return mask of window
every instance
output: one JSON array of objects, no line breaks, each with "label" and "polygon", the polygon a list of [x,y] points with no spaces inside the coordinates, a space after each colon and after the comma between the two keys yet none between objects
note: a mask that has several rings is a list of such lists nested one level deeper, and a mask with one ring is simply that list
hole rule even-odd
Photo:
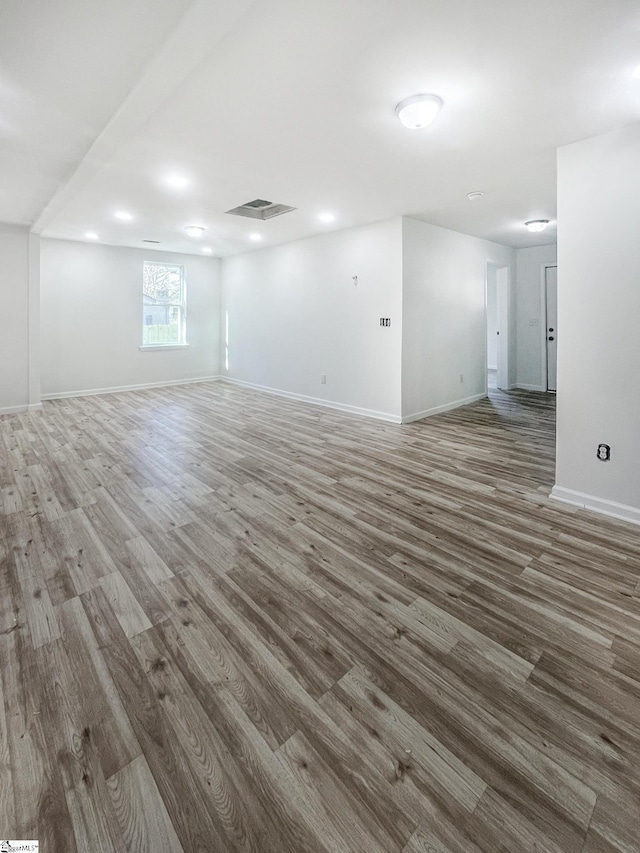
[{"label": "window", "polygon": [[173,346],[186,344],[186,287],[183,267],[179,265],[143,262],[143,309],[142,340],[143,346]]}]

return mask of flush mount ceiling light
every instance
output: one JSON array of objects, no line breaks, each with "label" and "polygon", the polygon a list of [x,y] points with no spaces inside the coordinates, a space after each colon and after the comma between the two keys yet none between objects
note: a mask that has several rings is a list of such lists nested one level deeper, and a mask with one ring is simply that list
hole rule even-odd
[{"label": "flush mount ceiling light", "polygon": [[213,250],[211,247],[203,247],[202,250],[203,253],[208,254],[212,254]]},{"label": "flush mount ceiling light", "polygon": [[196,238],[201,237],[206,229],[204,226],[194,225],[189,225],[184,228],[185,233],[189,236]]},{"label": "flush mount ceiling light", "polygon": [[95,232],[86,232],[84,236],[85,236],[86,239],[93,240],[97,240],[99,239],[99,235]]},{"label": "flush mount ceiling light", "polygon": [[418,94],[405,99],[398,104],[395,109],[396,114],[404,126],[410,129],[421,129],[431,124],[435,119],[442,106],[442,100],[438,96],[430,94]]},{"label": "flush mount ceiling light", "polygon": [[262,240],[262,235],[254,232],[249,235],[249,238],[253,241],[257,241],[255,242]]},{"label": "flush mount ceiling light", "polygon": [[169,186],[176,189],[181,189],[186,188],[189,184],[189,180],[186,176],[176,173],[170,174],[165,177],[165,183]]},{"label": "flush mount ceiling light", "polygon": [[485,195],[482,191],[472,191],[467,194],[467,198],[471,201],[476,201],[480,199]]},{"label": "flush mount ceiling light", "polygon": [[544,231],[549,224],[549,220],[544,220],[531,220],[524,223],[528,230],[533,233],[538,233]]},{"label": "flush mount ceiling light", "polygon": [[323,223],[332,223],[335,219],[335,215],[329,212],[325,212],[318,215],[318,220]]},{"label": "flush mount ceiling light", "polygon": [[133,217],[132,214],[126,211],[118,211],[114,214],[114,218],[118,219],[118,220],[127,222],[132,221]]}]

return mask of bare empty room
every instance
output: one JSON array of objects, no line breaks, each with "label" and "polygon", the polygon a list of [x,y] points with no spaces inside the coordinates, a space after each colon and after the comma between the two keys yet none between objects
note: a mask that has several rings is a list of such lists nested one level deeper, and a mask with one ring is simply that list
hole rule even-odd
[{"label": "bare empty room", "polygon": [[630,0],[488,0],[162,0],[3,0],[0,11],[0,288],[4,307],[0,349],[0,832],[2,849],[53,853],[366,853],[640,853],[640,347],[636,321],[640,314],[640,8]]}]

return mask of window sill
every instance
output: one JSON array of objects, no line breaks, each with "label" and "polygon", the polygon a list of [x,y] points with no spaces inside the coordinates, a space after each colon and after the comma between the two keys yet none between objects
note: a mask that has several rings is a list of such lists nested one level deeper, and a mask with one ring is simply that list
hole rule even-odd
[{"label": "window sill", "polygon": [[188,348],[190,344],[155,344],[153,345],[145,345],[139,346],[139,351],[148,351],[171,350],[179,350]]}]

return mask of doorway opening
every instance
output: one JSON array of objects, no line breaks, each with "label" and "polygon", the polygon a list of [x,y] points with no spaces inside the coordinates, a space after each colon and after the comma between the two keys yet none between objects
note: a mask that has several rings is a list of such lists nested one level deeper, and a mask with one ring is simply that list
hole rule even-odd
[{"label": "doorway opening", "polygon": [[509,390],[510,386],[509,355],[509,292],[510,270],[509,266],[502,266],[487,262],[485,298],[486,312],[486,359],[487,391],[492,389]]}]

